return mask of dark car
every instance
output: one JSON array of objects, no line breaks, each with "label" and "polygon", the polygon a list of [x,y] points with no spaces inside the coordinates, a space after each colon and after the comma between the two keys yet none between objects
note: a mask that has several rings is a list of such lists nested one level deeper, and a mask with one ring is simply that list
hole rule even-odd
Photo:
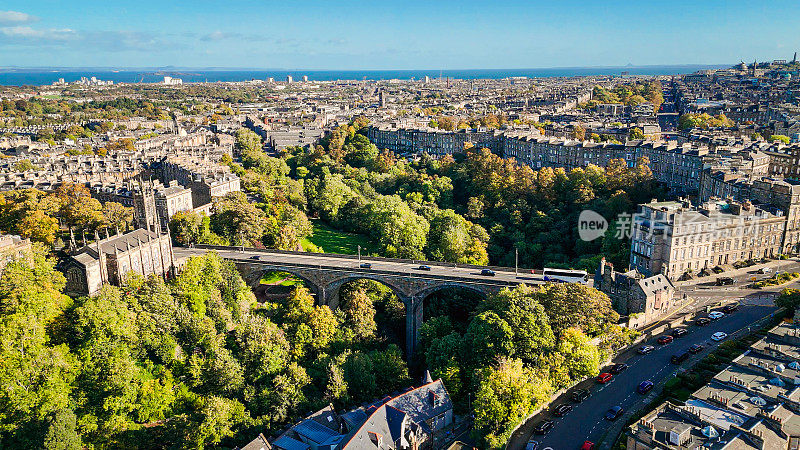
[{"label": "dark car", "polygon": [[672,336],[676,338],[682,337],[688,333],[688,330],[684,328],[678,328],[673,331]]},{"label": "dark car", "polygon": [[704,349],[704,346],[700,344],[693,344],[688,350],[688,352],[692,354],[696,354],[700,352]]},{"label": "dark car", "polygon": [[672,364],[679,364],[689,358],[690,354],[688,351],[685,351],[679,354],[672,355],[671,360]]},{"label": "dark car", "polygon": [[537,425],[534,429],[534,433],[541,435],[543,435],[547,433],[553,428],[554,424],[554,422],[549,420],[545,420]]},{"label": "dark car", "polygon": [[733,285],[734,283],[734,279],[730,277],[721,277],[716,280],[716,286]]},{"label": "dark car", "polygon": [[495,272],[493,270],[489,269],[482,269],[480,274],[483,276],[495,276]]},{"label": "dark car", "polygon": [[702,318],[698,318],[695,322],[695,324],[699,326],[703,326],[708,325],[711,321],[709,318],[705,317],[700,317]]},{"label": "dark car", "polygon": [[737,310],[738,310],[739,305],[736,303],[732,303],[734,304],[729,304],[722,307],[722,311],[727,314],[729,314]]},{"label": "dark car", "polygon": [[426,271],[430,271],[431,269],[431,267],[427,265],[421,265],[416,269]]},{"label": "dark car", "polygon": [[620,363],[612,366],[609,371],[612,374],[618,374],[622,372],[628,368],[628,365],[624,363]]},{"label": "dark car", "polygon": [[260,259],[259,255],[252,255],[254,256],[250,256],[249,259],[254,260],[258,260]]},{"label": "dark car", "polygon": [[588,390],[584,389],[576,389],[576,390],[572,392],[571,396],[572,400],[578,403],[580,403],[585,400],[590,396],[590,392]]},{"label": "dark car", "polygon": [[570,412],[573,408],[571,405],[567,404],[563,404],[561,405],[560,405],[554,409],[553,414],[557,417],[562,417],[566,414]]},{"label": "dark car", "polygon": [[360,268],[369,269],[372,267],[371,263],[361,263],[360,266]]},{"label": "dark car", "polygon": [[624,411],[622,407],[618,406],[614,406],[607,411],[604,417],[606,420],[613,421],[620,417],[623,413]]},{"label": "dark car", "polygon": [[657,339],[658,344],[663,345],[665,345],[670,343],[675,339],[671,336],[669,335],[665,335],[660,337]]},{"label": "dark car", "polygon": [[649,392],[654,386],[654,384],[651,380],[647,380],[642,382],[638,385],[636,391],[640,394],[645,394]]}]

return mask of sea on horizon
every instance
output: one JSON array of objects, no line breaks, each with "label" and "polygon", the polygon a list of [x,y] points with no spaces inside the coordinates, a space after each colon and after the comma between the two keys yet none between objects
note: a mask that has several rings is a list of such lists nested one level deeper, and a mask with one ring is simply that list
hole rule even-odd
[{"label": "sea on horizon", "polygon": [[264,80],[271,77],[278,81],[284,81],[288,75],[298,81],[304,76],[308,76],[310,81],[411,79],[423,79],[426,75],[432,79],[443,77],[459,79],[499,79],[511,77],[541,78],[546,77],[599,76],[620,76],[624,72],[630,75],[674,75],[692,73],[701,70],[728,67],[721,65],[664,65],[660,66],[592,67],[576,68],[441,70],[248,70],[194,70],[190,69],[172,70],[117,70],[99,69],[95,71],[88,69],[76,70],[72,69],[56,70],[14,69],[0,69],[0,85],[14,86],[29,85],[39,86],[52,84],[62,78],[67,82],[79,81],[83,76],[89,78],[93,76],[101,80],[117,83],[160,82],[165,75],[180,78],[186,83],[207,82],[235,82],[253,80]]}]

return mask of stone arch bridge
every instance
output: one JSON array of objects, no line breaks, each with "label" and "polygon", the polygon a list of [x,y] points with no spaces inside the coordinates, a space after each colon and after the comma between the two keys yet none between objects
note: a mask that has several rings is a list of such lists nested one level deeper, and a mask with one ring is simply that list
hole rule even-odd
[{"label": "stone arch bridge", "polygon": [[[490,267],[384,258],[358,258],[352,255],[327,254],[216,246],[198,246],[189,248],[175,248],[174,253],[177,260],[214,251],[224,258],[234,262],[245,280],[252,286],[256,285],[265,273],[276,271],[289,273],[304,280],[316,296],[318,303],[327,305],[334,309],[338,306],[340,288],[347,282],[360,279],[374,280],[390,288],[405,305],[406,317],[406,352],[409,357],[414,353],[423,319],[423,302],[426,297],[437,291],[448,288],[458,288],[472,291],[484,296],[494,294],[506,287],[522,284],[539,284],[544,281],[530,273],[516,273],[512,268]],[[494,276],[481,275],[481,271],[488,268],[494,271]],[[422,264],[429,266],[429,270],[419,269]]]}]

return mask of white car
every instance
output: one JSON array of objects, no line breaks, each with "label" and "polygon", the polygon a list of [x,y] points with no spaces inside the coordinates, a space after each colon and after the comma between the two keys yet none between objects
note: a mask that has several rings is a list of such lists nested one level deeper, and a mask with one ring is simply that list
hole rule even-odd
[{"label": "white car", "polygon": [[728,336],[727,333],[723,332],[717,332],[712,335],[711,339],[715,341],[720,341],[724,339]]},{"label": "white car", "polygon": [[721,312],[717,311],[713,311],[708,314],[708,317],[713,320],[717,320],[725,316],[725,314]]}]

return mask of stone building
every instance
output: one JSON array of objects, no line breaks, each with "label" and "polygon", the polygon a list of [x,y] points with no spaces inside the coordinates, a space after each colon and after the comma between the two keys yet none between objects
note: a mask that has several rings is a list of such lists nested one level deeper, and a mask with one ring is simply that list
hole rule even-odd
[{"label": "stone building", "polygon": [[433,381],[427,372],[422,386],[408,389],[401,393],[385,397],[370,404],[366,404],[343,413],[338,413],[330,406],[310,415],[284,432],[270,443],[272,449],[299,450],[325,449],[334,450],[371,448],[391,450],[436,449],[435,437],[442,438],[444,433],[451,429],[453,422],[453,405],[446,389],[441,380]]},{"label": "stone building", "polygon": [[193,210],[192,190],[181,186],[174,180],[166,186],[148,181],[144,182],[140,181],[132,193],[134,210],[134,227],[166,230],[169,225],[169,221],[176,213]]},{"label": "stone building", "polygon": [[150,275],[169,276],[174,272],[174,260],[169,232],[162,234],[141,228],[128,233],[107,236],[103,240],[95,233],[95,241],[78,249],[73,238],[71,243],[72,253],[60,266],[66,277],[66,292],[70,295],[95,295],[104,284],[120,285],[131,272],[145,277]]},{"label": "stone building", "polygon": [[10,262],[24,258],[29,257],[32,247],[29,239],[24,239],[16,235],[0,235],[0,272]]},{"label": "stone building", "polygon": [[717,201],[711,200],[698,207],[693,207],[686,201],[653,202],[639,205],[639,212],[632,218],[630,266],[648,277],[660,273],[672,280],[707,269],[754,259],[777,257],[781,252],[781,245],[786,219],[780,210],[767,211],[749,202]]},{"label": "stone building", "polygon": [[636,323],[642,325],[649,323],[671,312],[678,303],[678,299],[674,298],[675,288],[668,278],[662,274],[658,274],[646,277],[635,270],[624,272],[616,272],[612,264],[608,262],[603,258],[595,275],[594,287],[609,296],[616,311],[622,316],[628,316],[637,315],[639,319]]}]

